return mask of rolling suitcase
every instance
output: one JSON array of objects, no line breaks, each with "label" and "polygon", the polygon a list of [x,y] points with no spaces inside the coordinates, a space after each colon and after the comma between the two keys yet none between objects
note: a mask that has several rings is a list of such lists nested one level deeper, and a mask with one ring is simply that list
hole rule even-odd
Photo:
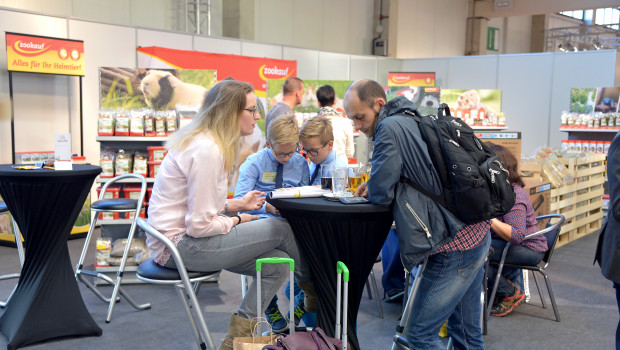
[{"label": "rolling suitcase", "polygon": [[[289,275],[291,286],[290,291],[289,306],[289,310],[294,310],[294,289],[292,286],[294,279],[294,260],[291,258],[287,258],[274,257],[270,258],[262,258],[256,260],[256,271],[257,293],[257,317],[260,317],[261,313],[261,273],[263,264],[288,264],[289,268]],[[294,334],[295,330],[294,318],[288,319],[289,325],[290,334]],[[259,324],[258,330],[258,334],[262,334],[262,330]]]},{"label": "rolling suitcase", "polygon": [[[327,350],[346,350],[350,347],[347,341],[347,317],[348,301],[347,297],[348,293],[349,271],[343,262],[338,261],[337,266],[337,304],[335,333],[337,338],[332,338],[327,336],[322,329],[318,327],[309,332],[299,332],[279,338],[276,344],[265,346],[262,350],[289,350],[304,349]],[[344,303],[340,302],[344,293]],[[342,339],[339,337],[342,332]]]}]

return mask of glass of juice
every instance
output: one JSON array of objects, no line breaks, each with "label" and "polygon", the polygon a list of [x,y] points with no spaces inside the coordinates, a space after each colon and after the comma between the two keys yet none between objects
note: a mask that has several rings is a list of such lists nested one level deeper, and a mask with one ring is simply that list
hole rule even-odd
[{"label": "glass of juice", "polygon": [[348,170],[348,189],[351,193],[355,193],[357,190],[358,186],[362,183],[361,170],[359,166],[354,166],[356,167],[350,167]]}]

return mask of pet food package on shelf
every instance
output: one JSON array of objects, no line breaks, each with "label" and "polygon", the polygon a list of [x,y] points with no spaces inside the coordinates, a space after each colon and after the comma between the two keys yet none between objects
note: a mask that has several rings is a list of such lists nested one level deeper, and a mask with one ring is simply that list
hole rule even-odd
[{"label": "pet food package on shelf", "polygon": [[148,156],[148,160],[151,161],[159,161],[159,162],[163,161],[163,160],[167,153],[168,152],[166,148],[162,146],[149,146],[148,148],[147,146]]},{"label": "pet food package on shelf", "polygon": [[100,109],[98,116],[98,136],[114,136],[115,126],[115,114],[113,110],[105,109]]},{"label": "pet food package on shelf", "polygon": [[166,136],[166,113],[162,111],[156,111],[154,114],[154,120],[155,130],[156,136]]},{"label": "pet food package on shelf", "polygon": [[149,175],[149,177],[154,178],[155,178],[157,174],[159,169],[162,162],[160,161],[148,161]]},{"label": "pet food package on shelf", "polygon": [[176,110],[178,118],[178,129],[182,128],[191,122],[198,114],[200,106],[198,105],[193,106],[181,105],[176,105]]},{"label": "pet food package on shelf", "polygon": [[147,169],[148,171],[147,162],[147,156],[144,152],[138,151],[137,150],[134,154],[133,161],[133,169],[132,173],[134,173],[142,175],[147,178]]},{"label": "pet food package on shelf", "polygon": [[105,178],[111,178],[115,176],[114,165],[115,151],[111,149],[107,148],[101,152],[100,159],[100,166],[102,170],[100,177]]},{"label": "pet food package on shelf", "polygon": [[144,120],[144,126],[145,136],[157,136],[157,134],[155,130],[155,126],[154,113],[151,109],[147,109],[146,111],[145,109]]},{"label": "pet food package on shelf", "polygon": [[145,111],[142,109],[133,109],[130,113],[130,136],[145,136],[145,129],[144,125],[145,125],[144,119]]},{"label": "pet food package on shelf", "polygon": [[111,240],[108,238],[98,238],[96,241],[96,260],[94,266],[99,267],[106,267],[111,266],[109,262],[111,249]]},{"label": "pet food package on shelf", "polygon": [[130,117],[128,112],[124,110],[120,110],[116,113],[115,124],[115,136],[129,136],[129,131]]},{"label": "pet food package on shelf", "polygon": [[[120,265],[121,260],[128,241],[125,237],[125,239],[118,239],[113,242],[110,253],[110,265]],[[133,265],[137,265],[135,258],[130,261],[129,257],[134,257],[138,254],[142,254],[148,250],[144,239],[140,238],[134,238],[130,244],[129,248],[127,264]]]},{"label": "pet food package on shelf", "polygon": [[173,133],[177,130],[177,118],[176,111],[174,110],[166,110],[168,111],[164,111],[166,120],[166,135],[169,135]]},{"label": "pet food package on shelf", "polygon": [[115,160],[115,176],[118,176],[131,173],[132,168],[132,155],[126,152],[122,149],[119,149],[116,155]]}]

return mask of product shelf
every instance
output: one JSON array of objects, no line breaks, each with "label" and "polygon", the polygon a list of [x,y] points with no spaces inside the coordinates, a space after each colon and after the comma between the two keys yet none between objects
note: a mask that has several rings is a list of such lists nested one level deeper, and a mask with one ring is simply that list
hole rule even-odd
[{"label": "product shelf", "polygon": [[470,127],[475,131],[479,131],[477,130],[484,131],[495,131],[495,130],[499,131],[504,130],[508,130],[508,127],[504,126],[472,126],[474,127]]},{"label": "product shelf", "polygon": [[620,128],[618,128],[612,129],[614,128],[604,129],[584,128],[560,128],[560,131],[565,132],[585,132],[600,133],[598,132],[605,133],[617,133],[620,129]]},{"label": "product shelf", "polygon": [[164,137],[157,137],[135,136],[97,136],[95,141],[104,142],[131,142],[135,141],[140,142],[159,142],[166,141],[168,137],[162,136]]},{"label": "product shelf", "polygon": [[[131,179],[123,179],[116,182],[118,183],[139,183],[141,182],[137,179],[133,179],[129,178]],[[112,179],[113,178],[104,178],[98,177],[96,180],[97,183],[104,183]],[[149,183],[153,183],[155,182],[155,178],[149,177],[150,178],[146,178],[146,182]]]}]

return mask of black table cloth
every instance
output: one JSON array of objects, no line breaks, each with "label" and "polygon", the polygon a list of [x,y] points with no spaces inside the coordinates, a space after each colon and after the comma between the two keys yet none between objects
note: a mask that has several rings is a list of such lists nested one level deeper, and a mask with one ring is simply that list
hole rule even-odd
[{"label": "black table cloth", "polygon": [[24,238],[25,260],[16,290],[0,320],[0,330],[8,339],[8,349],[13,349],[52,338],[70,336],[101,335],[102,331],[92,318],[85,306],[78,287],[71,264],[67,243],[71,229],[88,195],[95,178],[101,171],[101,167],[86,165],[73,165],[72,171],[57,171],[45,169],[29,170],[18,170],[9,165],[0,165],[0,193],[17,223]]},{"label": "black table cloth", "polygon": [[301,252],[308,261],[317,294],[318,304],[317,324],[330,336],[334,337],[336,312],[336,261],[343,261],[350,270],[350,277],[348,295],[348,339],[353,349],[360,349],[356,333],[356,323],[359,306],[367,279],[390,229],[393,221],[391,209],[370,204],[361,204],[347,205],[321,198],[274,199],[268,196],[267,201],[277,208],[290,224]]}]

